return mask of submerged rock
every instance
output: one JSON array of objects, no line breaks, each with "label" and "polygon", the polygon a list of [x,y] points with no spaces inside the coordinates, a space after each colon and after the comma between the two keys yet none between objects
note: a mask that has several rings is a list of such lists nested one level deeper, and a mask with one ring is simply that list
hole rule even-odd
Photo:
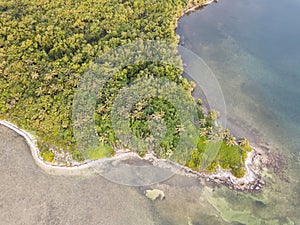
[{"label": "submerged rock", "polygon": [[154,189],[150,190],[146,190],[145,196],[151,200],[153,201],[157,199],[157,198],[161,198],[159,199],[162,200],[166,197],[165,196],[164,192],[158,189]]}]

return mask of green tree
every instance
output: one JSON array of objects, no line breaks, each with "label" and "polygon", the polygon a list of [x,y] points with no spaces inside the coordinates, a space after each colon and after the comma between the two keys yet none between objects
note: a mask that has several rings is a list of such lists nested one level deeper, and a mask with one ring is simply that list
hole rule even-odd
[{"label": "green tree", "polygon": [[214,110],[210,110],[208,113],[208,118],[213,121],[217,121],[217,120],[219,116],[219,112],[213,109]]}]

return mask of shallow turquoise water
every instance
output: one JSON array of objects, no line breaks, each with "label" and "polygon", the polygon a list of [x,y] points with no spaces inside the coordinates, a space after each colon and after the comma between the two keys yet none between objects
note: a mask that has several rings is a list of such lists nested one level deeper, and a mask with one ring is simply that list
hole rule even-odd
[{"label": "shallow turquoise water", "polygon": [[181,37],[181,44],[201,57],[208,65],[220,83],[226,101],[228,126],[236,136],[247,136],[254,145],[264,145],[273,152],[282,152],[288,163],[284,174],[285,180],[270,171],[272,178],[265,177],[267,184],[262,194],[253,195],[239,194],[235,197],[233,192],[220,188],[215,189],[211,202],[223,215],[224,219],[231,223],[238,222],[245,224],[300,224],[298,209],[300,205],[299,201],[300,143],[300,46],[300,24],[299,20],[300,2],[291,0],[286,1],[248,0],[243,1],[233,0],[223,0],[216,4],[212,4],[203,9],[185,16],[180,20],[177,32]]}]

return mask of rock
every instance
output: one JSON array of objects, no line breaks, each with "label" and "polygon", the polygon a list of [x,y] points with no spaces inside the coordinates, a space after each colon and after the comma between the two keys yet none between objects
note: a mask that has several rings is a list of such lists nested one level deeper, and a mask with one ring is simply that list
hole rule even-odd
[{"label": "rock", "polygon": [[166,197],[165,196],[164,192],[158,189],[154,189],[150,190],[146,190],[145,196],[151,200],[153,201],[160,197],[160,200],[162,200]]}]

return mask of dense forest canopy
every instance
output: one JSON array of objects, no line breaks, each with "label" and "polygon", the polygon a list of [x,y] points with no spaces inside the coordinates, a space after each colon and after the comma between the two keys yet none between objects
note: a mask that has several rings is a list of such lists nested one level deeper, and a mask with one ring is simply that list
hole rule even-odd
[{"label": "dense forest canopy", "polygon": [[[1,0],[0,8],[0,119],[6,119],[29,131],[37,137],[43,158],[50,161],[54,159],[49,149],[63,149],[71,153],[74,159],[83,160],[82,155],[76,147],[72,124],[72,104],[75,91],[84,73],[99,56],[119,46],[139,40],[164,40],[177,44],[180,38],[175,33],[177,18],[181,16],[184,10],[195,4],[200,4],[204,1],[174,0],[60,0],[53,1],[46,0]],[[154,75],[165,77],[179,84],[190,93],[192,89],[192,84],[181,77],[182,69],[168,65],[157,63],[142,62],[139,64],[126,67],[115,76],[107,86],[104,92],[99,97],[98,105],[95,111],[96,125],[95,129],[99,137],[99,141],[104,143],[108,150],[106,156],[113,154],[115,148],[122,147],[114,135],[109,114],[113,101],[112,97],[118,92],[119,88],[138,77]],[[242,176],[244,172],[244,162],[249,145],[245,140],[240,146],[233,145],[234,139],[227,130],[221,130],[213,125],[217,115],[212,111],[206,118],[199,109],[200,128],[198,145],[186,165],[199,171],[204,149],[209,145],[219,143],[221,147],[218,155],[211,165],[207,169],[214,170],[219,164],[224,168],[231,169],[236,176]],[[161,99],[154,98],[139,104],[146,104],[141,109],[138,104],[133,110],[130,122],[135,135],[142,137],[150,136],[147,118],[155,116],[163,118],[169,123],[166,137],[156,152],[160,157],[167,157],[177,145],[180,131],[180,121],[171,104]],[[173,57],[178,57],[175,48]],[[95,158],[98,154],[91,154],[91,158]]]}]

